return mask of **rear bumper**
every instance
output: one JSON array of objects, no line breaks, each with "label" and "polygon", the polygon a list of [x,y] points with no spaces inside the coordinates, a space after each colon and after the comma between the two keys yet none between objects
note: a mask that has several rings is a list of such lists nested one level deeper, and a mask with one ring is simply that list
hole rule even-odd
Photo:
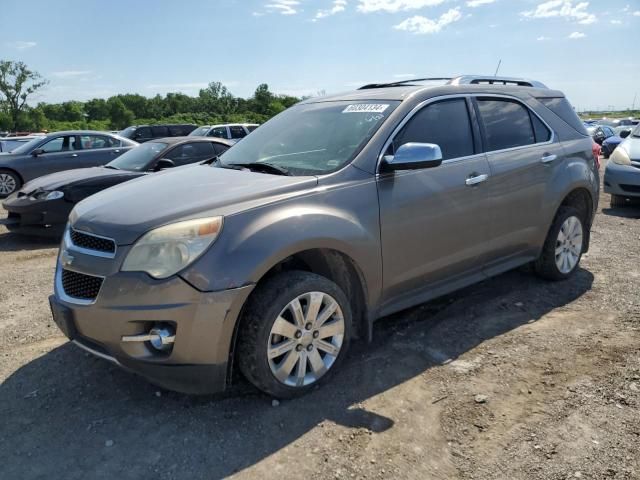
[{"label": "rear bumper", "polygon": [[[61,291],[60,274],[61,268],[59,264],[56,274],[55,295],[50,297],[51,309],[56,323],[67,337],[80,347],[102,358],[140,375],[153,383],[168,389],[193,394],[208,394],[223,391],[227,384],[232,341],[241,309],[253,286],[217,292],[200,292],[178,277],[158,281],[142,273],[119,273],[105,278],[98,295],[93,303],[78,303]],[[146,333],[158,321],[175,327],[175,343],[169,353],[156,351],[148,342],[122,342],[122,336]]]},{"label": "rear bumper", "polygon": [[607,193],[627,197],[640,197],[640,168],[633,166],[618,165],[609,161],[605,169],[604,180],[604,191]]},{"label": "rear bumper", "polygon": [[64,228],[74,204],[62,199],[46,201],[47,200],[34,200],[27,197],[19,197],[14,193],[5,200],[2,205],[8,212],[8,218],[2,222],[9,230],[18,233],[22,233],[36,235],[51,235],[60,236],[64,230]]}]

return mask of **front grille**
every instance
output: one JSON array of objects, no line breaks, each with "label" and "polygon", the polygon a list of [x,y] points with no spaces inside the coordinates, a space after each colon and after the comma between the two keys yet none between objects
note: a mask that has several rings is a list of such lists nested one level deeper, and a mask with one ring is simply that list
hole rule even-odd
[{"label": "front grille", "polygon": [[63,270],[61,276],[64,292],[70,297],[86,300],[94,300],[97,296],[103,282],[103,278],[83,274],[68,270]]},{"label": "front grille", "polygon": [[640,185],[631,185],[621,184],[620,186],[624,191],[634,193],[640,193]]},{"label": "front grille", "polygon": [[99,237],[71,229],[70,234],[71,239],[74,245],[83,248],[108,253],[115,253],[116,248],[115,241],[108,239]]}]

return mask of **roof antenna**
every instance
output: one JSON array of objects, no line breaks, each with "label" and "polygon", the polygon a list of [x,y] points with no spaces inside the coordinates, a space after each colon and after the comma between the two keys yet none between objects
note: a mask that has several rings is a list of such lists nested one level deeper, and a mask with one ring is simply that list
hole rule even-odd
[{"label": "roof antenna", "polygon": [[497,66],[494,76],[495,77],[497,77],[497,75],[501,65],[501,59],[500,59]]}]

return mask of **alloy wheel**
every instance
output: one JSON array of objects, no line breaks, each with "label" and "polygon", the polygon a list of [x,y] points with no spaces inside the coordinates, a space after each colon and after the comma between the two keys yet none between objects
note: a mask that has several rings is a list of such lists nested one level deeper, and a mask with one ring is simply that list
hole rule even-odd
[{"label": "alloy wheel", "polygon": [[333,365],[340,353],[344,339],[345,327],[343,313],[337,301],[327,293],[315,291],[299,295],[285,306],[276,319],[270,331],[267,349],[268,361],[272,373],[278,381],[288,386],[301,387],[314,383],[322,377]]},{"label": "alloy wheel", "polygon": [[0,173],[0,195],[9,195],[13,193],[16,187],[16,181],[13,176],[5,173]]},{"label": "alloy wheel", "polygon": [[582,251],[583,237],[583,231],[582,224],[578,218],[574,216],[569,216],[563,223],[558,234],[556,242],[555,257],[556,265],[559,271],[564,274],[570,273],[575,267],[579,260]]}]

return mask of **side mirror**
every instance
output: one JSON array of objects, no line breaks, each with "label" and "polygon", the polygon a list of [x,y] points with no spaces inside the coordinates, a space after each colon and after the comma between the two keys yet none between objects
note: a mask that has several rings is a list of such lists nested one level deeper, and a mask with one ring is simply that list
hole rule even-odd
[{"label": "side mirror", "polygon": [[46,152],[42,149],[36,149],[31,152],[31,154],[32,156],[37,157],[45,153]]},{"label": "side mirror", "polygon": [[410,170],[432,168],[441,165],[443,158],[441,150],[439,146],[435,144],[425,143],[408,143],[399,147],[394,155],[388,155],[383,158],[382,167],[382,172],[389,172],[399,170]]},{"label": "side mirror", "polygon": [[629,130],[622,130],[619,134],[620,137],[624,139],[625,138],[626,138],[630,135],[631,131]]},{"label": "side mirror", "polygon": [[158,171],[166,169],[175,167],[175,163],[171,160],[169,159],[163,158],[157,161],[154,171]]}]

